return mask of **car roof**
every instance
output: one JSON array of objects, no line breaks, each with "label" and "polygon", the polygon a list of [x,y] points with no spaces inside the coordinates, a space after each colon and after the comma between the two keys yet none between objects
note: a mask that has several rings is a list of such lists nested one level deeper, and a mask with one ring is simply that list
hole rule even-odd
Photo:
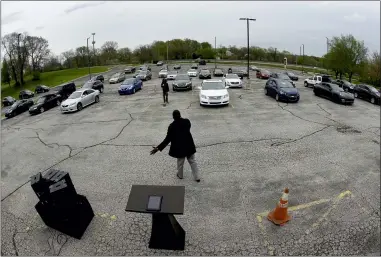
[{"label": "car roof", "polygon": [[203,80],[203,83],[216,82],[224,83],[222,82],[224,81],[215,79],[210,79],[208,80]]}]

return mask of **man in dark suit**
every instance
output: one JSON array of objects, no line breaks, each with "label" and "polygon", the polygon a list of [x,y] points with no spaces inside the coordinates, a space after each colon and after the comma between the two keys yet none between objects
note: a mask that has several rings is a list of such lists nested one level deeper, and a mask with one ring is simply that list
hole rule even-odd
[{"label": "man in dark suit", "polygon": [[167,102],[168,104],[168,98],[169,86],[166,78],[165,77],[162,81],[161,85],[163,92],[163,94],[164,106]]},{"label": "man in dark suit", "polygon": [[191,132],[190,131],[191,126],[191,122],[187,119],[182,118],[180,112],[177,110],[173,110],[173,117],[174,121],[169,125],[166,137],[161,144],[154,148],[150,153],[152,155],[158,151],[162,151],[170,142],[171,144],[169,154],[172,157],[177,158],[177,170],[178,168],[177,176],[179,179],[183,179],[183,168],[186,157],[191,167],[194,179],[198,182],[200,182],[198,167],[195,158],[196,149]]}]

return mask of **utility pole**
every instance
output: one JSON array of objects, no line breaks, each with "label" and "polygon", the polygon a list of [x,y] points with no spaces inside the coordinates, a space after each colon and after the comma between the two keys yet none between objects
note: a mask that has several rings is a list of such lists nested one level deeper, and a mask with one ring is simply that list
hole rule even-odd
[{"label": "utility pole", "polygon": [[250,74],[249,76],[250,67],[249,69],[250,63],[250,45],[249,41],[250,43],[249,36],[249,21],[256,21],[256,19],[248,18],[241,18],[238,20],[246,20],[247,22],[247,75],[248,73],[247,79],[250,79]]},{"label": "utility pole", "polygon": [[302,44],[303,53],[302,64],[302,74],[304,74],[304,44]]},{"label": "utility pole", "polygon": [[168,56],[169,42],[167,42],[167,66],[168,64],[168,58],[169,60]]},{"label": "utility pole", "polygon": [[[327,50],[326,54],[328,55],[330,42],[329,41],[328,37],[326,37],[327,41]],[[328,67],[326,63],[326,70],[328,74]],[[324,58],[327,59],[327,58],[328,57]]]},{"label": "utility pole", "polygon": [[91,76],[90,61],[89,46],[89,41],[90,37],[88,37],[87,40],[87,48],[88,58],[88,62],[89,76],[91,80]]},{"label": "utility pole", "polygon": [[217,56],[216,45],[216,36],[215,39],[215,70],[217,68],[216,61]]},{"label": "utility pole", "polygon": [[92,61],[93,59],[92,64],[93,65],[96,63],[94,62],[95,56],[95,40],[94,39],[95,33],[92,33],[93,40],[92,41],[93,49],[93,53],[92,57],[93,55]]}]

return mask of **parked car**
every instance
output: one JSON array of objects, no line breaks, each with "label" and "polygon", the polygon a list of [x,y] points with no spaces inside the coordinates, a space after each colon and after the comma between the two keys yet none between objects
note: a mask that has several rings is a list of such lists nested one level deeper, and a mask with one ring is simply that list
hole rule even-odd
[{"label": "parked car", "polygon": [[354,103],[354,95],[350,93],[346,92],[340,87],[337,85],[332,83],[322,82],[323,83],[318,83],[314,85],[314,87],[313,91],[316,96],[320,96],[331,100],[338,103],[349,104],[351,104],[350,105]]},{"label": "parked car", "polygon": [[176,71],[172,71],[168,72],[166,79],[167,77],[167,80],[174,80],[176,77],[178,72]]},{"label": "parked car", "polygon": [[288,76],[292,81],[298,81],[299,77],[293,73],[288,71],[285,71],[284,74]]},{"label": "parked car", "polygon": [[72,112],[77,111],[81,111],[84,107],[93,103],[98,103],[100,100],[100,93],[98,90],[90,89],[81,89],[79,90],[74,92],[61,104],[60,109],[62,113]]},{"label": "parked car", "polygon": [[68,98],[72,93],[76,91],[76,87],[74,82],[72,82],[67,84],[66,84],[62,86],[56,88],[56,93],[60,95],[62,99],[62,101]]},{"label": "parked car", "polygon": [[125,74],[123,73],[117,73],[113,75],[112,75],[110,79],[109,78],[109,83],[112,84],[121,82],[125,80]]},{"label": "parked car", "polygon": [[22,99],[24,100],[19,100],[13,103],[10,108],[6,110],[5,115],[5,117],[10,118],[22,113],[29,110],[30,107],[34,105],[34,103],[32,99]]},{"label": "parked car", "polygon": [[324,82],[327,83],[331,83],[333,82],[330,75],[315,75],[312,77],[310,77],[304,80],[304,86],[307,87],[312,86],[313,88],[316,84]]},{"label": "parked car", "polygon": [[199,74],[199,79],[211,79],[212,77],[211,72],[207,69],[202,69]]},{"label": "parked car", "polygon": [[145,81],[150,80],[152,79],[152,75],[151,71],[147,70],[142,70],[137,74],[135,74],[137,75],[133,77],[135,78],[139,78],[141,80]]},{"label": "parked car", "polygon": [[159,78],[166,78],[168,74],[168,70],[166,69],[164,69],[160,71],[158,75]]},{"label": "parked car", "polygon": [[172,87],[173,91],[186,90],[192,90],[192,82],[190,78],[187,74],[178,74],[176,77],[175,81],[172,83]]},{"label": "parked car", "polygon": [[62,99],[61,95],[55,93],[51,93],[40,97],[34,105],[29,108],[29,112],[31,115],[36,114],[42,113],[45,111],[57,106],[60,106]]},{"label": "parked car", "polygon": [[349,82],[345,80],[338,79],[332,82],[333,83],[339,85],[340,87],[344,89],[344,91],[354,93],[354,86]]},{"label": "parked car", "polygon": [[24,99],[28,99],[34,97],[35,94],[32,91],[28,90],[22,90],[21,92],[20,90],[19,97],[20,100]]},{"label": "parked car", "polygon": [[269,79],[270,75],[270,72],[264,69],[260,69],[262,70],[256,72],[256,78],[263,79]]},{"label": "parked car", "polygon": [[159,66],[163,66],[164,62],[162,61],[158,61],[156,65]]},{"label": "parked car", "polygon": [[274,78],[283,80],[288,81],[294,86],[295,86],[295,83],[288,77],[290,76],[280,73],[271,73],[270,76],[270,78]]},{"label": "parked car", "polygon": [[135,73],[136,72],[136,68],[131,66],[127,67],[124,69],[125,74]]},{"label": "parked car", "polygon": [[213,75],[213,76],[218,77],[223,77],[224,75],[224,71],[222,69],[216,68],[215,70],[214,68]]},{"label": "parked car", "polygon": [[266,83],[264,90],[266,95],[274,97],[276,101],[297,102],[300,100],[300,95],[298,91],[295,87],[289,80],[285,80],[276,78],[269,78],[269,79]]},{"label": "parked car", "polygon": [[228,74],[234,74],[239,75],[237,76],[241,79],[243,79],[243,77],[245,76],[245,72],[247,77],[247,72],[244,71],[240,69],[235,68],[233,69],[234,68],[229,68],[228,70]]},{"label": "parked car", "polygon": [[82,86],[81,90],[82,89],[92,89],[97,90],[101,93],[103,93],[104,89],[104,84],[99,80],[93,81],[91,80],[87,82]]},{"label": "parked car", "polygon": [[181,65],[179,64],[175,64],[173,68],[174,70],[178,70],[181,69]]},{"label": "parked car", "polygon": [[380,104],[380,91],[379,91],[375,88],[372,86],[364,84],[358,84],[360,85],[356,85],[353,90],[354,94],[354,97],[363,99],[369,101],[373,104]]},{"label": "parked car", "polygon": [[252,71],[256,71],[257,72],[261,70],[257,67],[255,66],[251,66],[248,68]]},{"label": "parked car", "polygon": [[199,65],[206,65],[206,61],[202,59],[199,61]]},{"label": "parked car", "polygon": [[237,87],[242,88],[243,86],[242,80],[241,80],[237,74],[226,74],[224,81],[225,81],[225,86],[227,86],[232,88]]},{"label": "parked car", "polygon": [[8,97],[4,97],[2,101],[3,106],[9,106],[13,105],[16,101],[16,99],[10,96],[6,96]]},{"label": "parked car", "polygon": [[135,92],[142,89],[143,83],[141,79],[137,78],[128,78],[124,81],[123,81],[118,90],[119,95],[130,94],[135,94]]},{"label": "parked car", "polygon": [[188,69],[187,75],[190,77],[197,77],[198,71],[195,69],[190,69],[189,71]]},{"label": "parked car", "polygon": [[139,70],[143,71],[147,70],[151,71],[151,69],[148,65],[144,65],[140,67]]},{"label": "parked car", "polygon": [[36,85],[35,92],[36,94],[48,92],[50,89],[50,88],[44,85],[38,85],[37,87]]},{"label": "parked car", "polygon": [[91,80],[94,81],[98,80],[102,82],[103,83],[104,83],[104,79],[105,80],[103,75],[96,75],[92,77]]},{"label": "parked car", "polygon": [[229,94],[227,90],[227,88],[222,80],[204,80],[199,88],[200,89],[199,94],[200,106],[206,105],[228,105],[229,103]]},{"label": "parked car", "polygon": [[198,64],[192,64],[191,66],[191,70],[192,69],[198,70],[199,67]]}]

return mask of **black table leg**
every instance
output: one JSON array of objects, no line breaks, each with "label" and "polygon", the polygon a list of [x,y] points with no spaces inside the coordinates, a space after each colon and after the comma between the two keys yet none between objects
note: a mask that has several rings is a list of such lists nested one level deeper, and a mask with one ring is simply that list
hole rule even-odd
[{"label": "black table leg", "polygon": [[152,223],[151,236],[149,244],[149,248],[157,249],[176,250],[184,250],[185,244],[185,233],[184,229],[180,225],[172,214],[168,214],[152,213]]}]

